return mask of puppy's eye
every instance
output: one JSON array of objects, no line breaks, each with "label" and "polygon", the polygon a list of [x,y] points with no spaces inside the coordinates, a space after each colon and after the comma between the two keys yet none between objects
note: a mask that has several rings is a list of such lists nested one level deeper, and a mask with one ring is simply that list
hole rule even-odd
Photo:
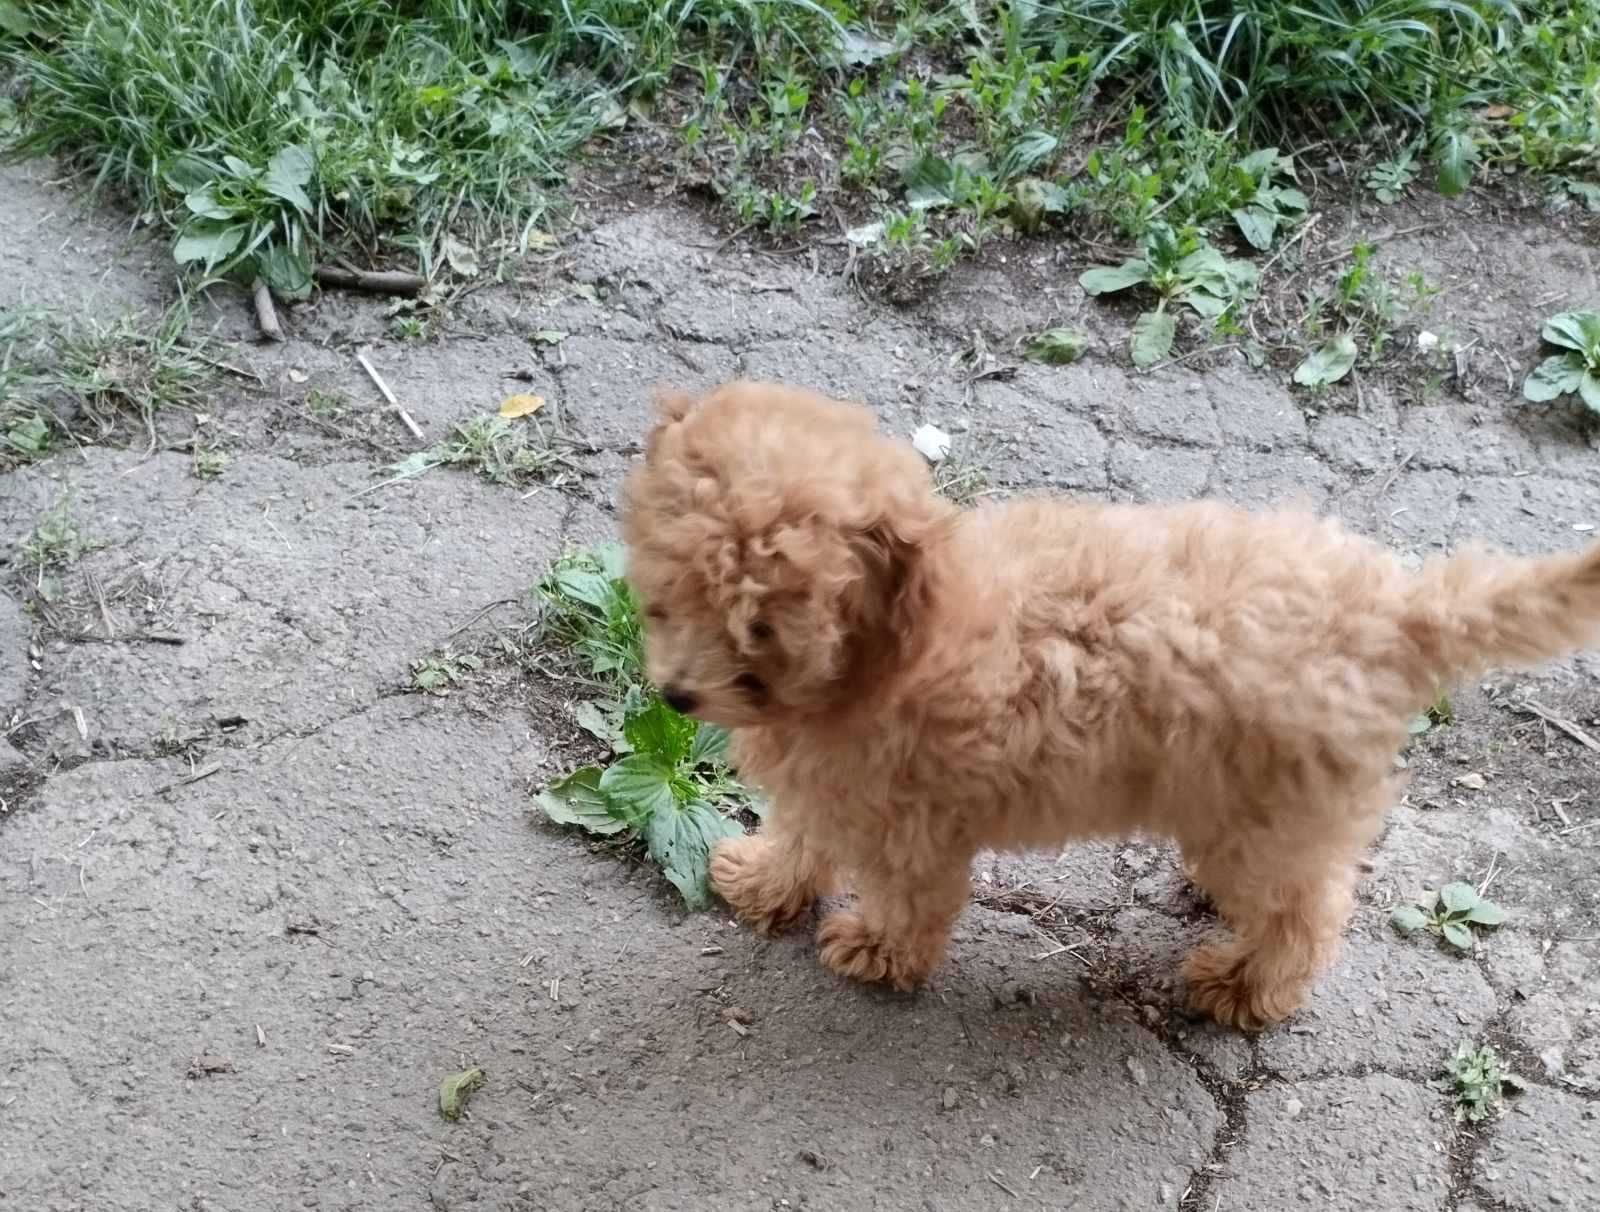
[{"label": "puppy's eye", "polygon": [[741,691],[750,696],[759,698],[765,696],[767,692],[766,683],[756,675],[747,672],[738,675],[734,680],[734,685]]},{"label": "puppy's eye", "polygon": [[666,611],[662,608],[658,606],[650,606],[645,611],[645,615],[648,620],[655,622],[663,622],[666,618]]},{"label": "puppy's eye", "polygon": [[765,642],[773,638],[773,627],[762,621],[758,620],[751,623],[749,630],[751,638],[759,642]]}]

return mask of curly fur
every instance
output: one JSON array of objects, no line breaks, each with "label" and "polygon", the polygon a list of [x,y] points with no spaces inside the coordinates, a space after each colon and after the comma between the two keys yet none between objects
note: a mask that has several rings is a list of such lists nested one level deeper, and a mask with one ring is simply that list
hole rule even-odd
[{"label": "curly fur", "polygon": [[624,527],[631,581],[645,606],[648,674],[684,710],[733,728],[738,769],[773,798],[762,832],[721,844],[712,857],[712,885],[752,925],[774,931],[801,919],[818,895],[848,883],[858,900],[823,917],[817,935],[822,963],[843,975],[913,989],[933,973],[968,894],[971,861],[981,848],[1056,847],[1072,839],[1145,833],[1175,838],[1193,877],[1233,930],[1193,951],[1184,965],[1193,1006],[1226,1024],[1259,1029],[1300,1006],[1315,975],[1334,959],[1351,906],[1355,867],[1398,791],[1390,771],[1409,718],[1448,681],[1496,664],[1540,662],[1600,639],[1600,544],[1580,554],[1529,560],[1473,551],[1409,572],[1386,550],[1306,513],[1252,515],[1215,502],[1138,507],[1030,499],[963,512],[934,495],[924,463],[907,445],[879,436],[867,411],[780,386],[734,382],[698,400],[670,395],[626,488]]}]

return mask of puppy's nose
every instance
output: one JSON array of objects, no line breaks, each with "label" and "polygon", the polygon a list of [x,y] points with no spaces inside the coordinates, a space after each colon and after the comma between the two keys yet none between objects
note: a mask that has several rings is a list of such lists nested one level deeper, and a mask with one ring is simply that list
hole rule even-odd
[{"label": "puppy's nose", "polygon": [[663,701],[671,708],[681,714],[688,714],[695,708],[697,700],[694,695],[676,686],[663,687],[662,695]]}]

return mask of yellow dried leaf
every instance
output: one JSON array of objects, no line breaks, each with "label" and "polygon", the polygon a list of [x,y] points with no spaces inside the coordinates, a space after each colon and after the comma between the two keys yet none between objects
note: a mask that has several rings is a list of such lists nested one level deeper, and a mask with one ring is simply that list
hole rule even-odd
[{"label": "yellow dried leaf", "polygon": [[543,397],[532,394],[517,394],[504,399],[499,408],[499,416],[514,419],[531,415],[543,408],[545,401]]}]

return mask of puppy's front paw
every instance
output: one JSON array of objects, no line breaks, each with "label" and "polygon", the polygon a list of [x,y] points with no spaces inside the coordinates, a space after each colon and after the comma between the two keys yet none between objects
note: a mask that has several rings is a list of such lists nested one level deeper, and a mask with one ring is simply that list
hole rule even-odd
[{"label": "puppy's front paw", "polygon": [[1236,941],[1207,943],[1192,951],[1182,967],[1190,991],[1188,999],[1191,1009],[1208,1016],[1223,1026],[1250,1032],[1260,1031],[1281,1021],[1305,1003],[1307,990],[1304,983],[1290,980],[1271,983],[1252,961],[1253,956]]},{"label": "puppy's front paw", "polygon": [[937,954],[926,954],[915,948],[892,942],[871,930],[861,915],[853,911],[842,910],[827,914],[818,930],[819,957],[824,966],[842,976],[858,981],[887,983],[900,992],[912,992],[927,980],[938,959]]},{"label": "puppy's front paw", "polygon": [[794,871],[785,868],[775,847],[764,837],[747,835],[720,840],[712,849],[709,866],[709,881],[714,891],[733,908],[740,918],[762,934],[774,934],[792,926],[808,911],[813,894]]}]

